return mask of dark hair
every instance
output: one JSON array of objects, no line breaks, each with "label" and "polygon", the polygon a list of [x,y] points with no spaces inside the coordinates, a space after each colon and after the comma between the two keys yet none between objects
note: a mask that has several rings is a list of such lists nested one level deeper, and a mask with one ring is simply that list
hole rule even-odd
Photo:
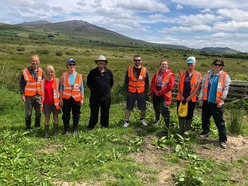
[{"label": "dark hair", "polygon": [[136,57],[140,57],[141,59],[141,55],[138,54],[134,55],[133,59],[134,58],[135,60]]},{"label": "dark hair", "polygon": [[220,62],[222,65],[223,66],[224,66],[224,62],[223,59],[219,58],[216,58],[213,62],[212,64],[214,65],[216,62]]}]

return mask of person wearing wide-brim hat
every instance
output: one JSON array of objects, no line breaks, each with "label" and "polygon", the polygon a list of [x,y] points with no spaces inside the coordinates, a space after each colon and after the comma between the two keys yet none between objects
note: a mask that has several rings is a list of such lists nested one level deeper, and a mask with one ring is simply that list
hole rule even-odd
[{"label": "person wearing wide-brim hat", "polygon": [[87,85],[89,88],[91,93],[90,94],[90,108],[91,110],[89,123],[87,128],[91,130],[92,129],[94,128],[98,121],[99,110],[101,107],[100,119],[100,123],[103,128],[107,128],[109,125],[109,111],[111,104],[111,102],[110,91],[114,84],[114,80],[113,76],[112,71],[107,68],[106,67],[106,63],[107,65],[108,61],[104,55],[100,55],[94,60],[97,65],[97,67],[91,70],[88,75],[87,78]]}]

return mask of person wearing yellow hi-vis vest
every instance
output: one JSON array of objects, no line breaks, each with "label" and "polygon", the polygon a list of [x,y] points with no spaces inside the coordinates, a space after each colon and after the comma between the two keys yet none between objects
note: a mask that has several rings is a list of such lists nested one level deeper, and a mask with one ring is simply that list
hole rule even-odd
[{"label": "person wearing yellow hi-vis vest", "polygon": [[20,87],[20,92],[22,96],[22,100],[25,104],[25,121],[26,129],[28,132],[31,128],[31,119],[33,107],[35,110],[35,127],[40,127],[41,109],[41,81],[44,77],[43,70],[39,67],[40,61],[40,59],[38,55],[32,55],[31,58],[31,66],[23,70],[19,83]]},{"label": "person wearing yellow hi-vis vest", "polygon": [[68,71],[63,73],[61,77],[60,96],[60,104],[62,107],[63,116],[62,116],[64,127],[64,133],[62,134],[68,134],[70,130],[69,124],[70,118],[70,113],[72,110],[73,122],[73,136],[77,135],[79,121],[81,112],[80,109],[82,106],[84,102],[84,92],[83,79],[83,75],[76,72],[76,61],[72,58],[67,61],[67,65],[66,66],[68,70]]},{"label": "person wearing yellow hi-vis vest", "polygon": [[153,102],[153,106],[155,111],[155,125],[159,124],[160,117],[160,113],[162,114],[166,128],[166,133],[168,132],[170,124],[170,114],[169,105],[171,104],[172,98],[172,94],[171,92],[174,86],[174,82],[175,76],[172,70],[168,69],[168,61],[163,59],[160,63],[160,68],[154,75],[151,82],[151,90],[150,94],[152,98]]},{"label": "person wearing yellow hi-vis vest", "polygon": [[52,112],[53,114],[53,123],[54,135],[56,135],[58,131],[58,114],[59,116],[61,106],[60,105],[60,89],[59,91],[60,83],[60,79],[55,77],[55,70],[53,66],[52,65],[48,65],[45,71],[46,77],[41,82],[42,102],[42,106],[41,108],[44,113],[45,117],[45,138],[48,138],[49,136],[49,126],[50,116]]},{"label": "person wearing yellow hi-vis vest", "polygon": [[214,121],[218,129],[219,135],[219,143],[220,147],[225,149],[227,147],[226,142],[227,144],[227,137],[225,125],[225,121],[223,115],[224,110],[223,109],[224,100],[226,99],[229,90],[229,86],[231,82],[231,80],[227,73],[223,71],[224,64],[224,60],[220,58],[216,58],[212,63],[213,69],[207,72],[203,79],[202,84],[202,85],[199,97],[199,105],[202,106],[202,131],[200,135],[200,137],[208,137],[210,133],[210,119],[212,115],[214,120]]}]

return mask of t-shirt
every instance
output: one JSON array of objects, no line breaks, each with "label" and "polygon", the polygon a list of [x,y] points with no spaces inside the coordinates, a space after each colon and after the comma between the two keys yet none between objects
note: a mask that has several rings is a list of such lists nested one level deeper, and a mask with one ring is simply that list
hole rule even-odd
[{"label": "t-shirt", "polygon": [[218,83],[219,77],[219,75],[211,75],[209,80],[208,89],[208,102],[215,103],[216,103],[216,95]]},{"label": "t-shirt", "polygon": [[53,89],[54,79],[50,81],[46,79],[45,80],[45,96],[44,103],[48,104],[52,104],[50,105],[54,104],[53,91]]}]

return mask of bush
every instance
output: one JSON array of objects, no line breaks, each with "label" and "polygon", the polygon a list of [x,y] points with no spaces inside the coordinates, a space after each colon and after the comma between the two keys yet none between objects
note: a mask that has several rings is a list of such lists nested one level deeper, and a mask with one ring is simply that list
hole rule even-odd
[{"label": "bush", "polygon": [[57,51],[56,54],[56,56],[62,56],[63,54],[63,52],[59,51]]},{"label": "bush", "polygon": [[23,47],[17,47],[17,49],[15,50],[20,51],[25,51],[25,48]]},{"label": "bush", "polygon": [[230,120],[230,122],[228,124],[228,129],[231,134],[235,134],[237,135],[241,134],[242,130],[242,125],[244,117],[244,113],[239,109],[231,109],[229,114]]}]

